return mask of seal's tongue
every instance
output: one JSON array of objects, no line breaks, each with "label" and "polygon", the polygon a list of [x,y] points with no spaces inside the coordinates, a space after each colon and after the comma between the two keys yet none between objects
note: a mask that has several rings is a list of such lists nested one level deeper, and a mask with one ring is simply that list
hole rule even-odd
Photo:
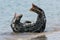
[{"label": "seal's tongue", "polygon": [[21,14],[16,14],[15,12],[14,17],[14,18],[18,19],[17,20],[21,18],[23,15]]},{"label": "seal's tongue", "polygon": [[15,12],[14,17],[16,17],[20,16],[20,15],[16,13]]}]

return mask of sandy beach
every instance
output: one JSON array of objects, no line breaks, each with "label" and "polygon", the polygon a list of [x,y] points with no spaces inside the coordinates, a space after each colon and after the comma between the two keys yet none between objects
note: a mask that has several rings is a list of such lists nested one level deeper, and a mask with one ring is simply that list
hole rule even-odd
[{"label": "sandy beach", "polygon": [[10,33],[6,33],[0,34],[0,40],[59,40],[60,38],[59,33],[60,35],[60,31],[56,31],[52,32],[48,32],[38,33],[12,33],[14,32]]}]

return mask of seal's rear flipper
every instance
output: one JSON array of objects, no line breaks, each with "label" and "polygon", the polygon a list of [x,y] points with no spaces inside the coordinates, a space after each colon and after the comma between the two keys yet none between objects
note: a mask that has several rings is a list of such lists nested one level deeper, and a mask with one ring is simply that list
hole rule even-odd
[{"label": "seal's rear flipper", "polygon": [[40,14],[42,15],[44,11],[40,8],[34,4],[32,2],[32,8],[29,10],[35,12],[35,13]]}]

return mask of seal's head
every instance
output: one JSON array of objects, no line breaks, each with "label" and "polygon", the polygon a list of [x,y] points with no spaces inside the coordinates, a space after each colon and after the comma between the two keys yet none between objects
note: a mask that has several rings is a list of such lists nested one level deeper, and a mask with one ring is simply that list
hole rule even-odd
[{"label": "seal's head", "polygon": [[13,21],[11,22],[16,23],[20,23],[20,21],[23,15],[21,13],[20,15],[15,13],[14,16]]},{"label": "seal's head", "polygon": [[15,13],[14,16],[14,18],[12,20],[11,27],[14,32],[19,32],[18,29],[19,31],[18,27],[19,28],[20,21],[23,15],[21,13],[20,15]]}]

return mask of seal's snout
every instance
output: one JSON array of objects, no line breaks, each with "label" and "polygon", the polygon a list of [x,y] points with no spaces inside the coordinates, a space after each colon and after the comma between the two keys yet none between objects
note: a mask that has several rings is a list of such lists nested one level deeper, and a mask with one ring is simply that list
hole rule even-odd
[{"label": "seal's snout", "polygon": [[17,20],[21,19],[23,15],[21,14],[16,14],[15,12],[14,18]]},{"label": "seal's snout", "polygon": [[24,15],[20,14],[19,17],[20,18]]},{"label": "seal's snout", "polygon": [[16,14],[15,12],[14,16],[15,18],[20,17],[24,16],[21,14]]}]

